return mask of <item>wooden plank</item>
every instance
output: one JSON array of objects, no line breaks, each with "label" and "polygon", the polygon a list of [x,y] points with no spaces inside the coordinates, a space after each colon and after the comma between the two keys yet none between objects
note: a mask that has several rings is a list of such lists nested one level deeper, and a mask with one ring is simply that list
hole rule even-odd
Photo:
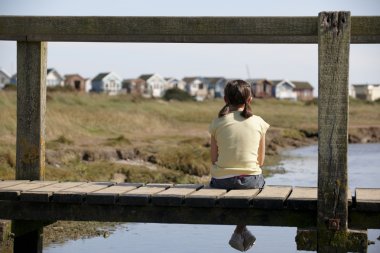
[{"label": "wooden plank", "polygon": [[118,201],[119,195],[133,190],[144,185],[141,183],[119,183],[119,184],[103,189],[87,194],[86,199],[86,203],[91,204],[114,204]]},{"label": "wooden plank", "polygon": [[173,186],[175,184],[169,183],[150,183],[146,184],[146,187],[161,187],[166,189]]},{"label": "wooden plank", "polygon": [[286,204],[287,208],[291,209],[300,210],[316,210],[317,208],[317,202],[318,192],[317,194],[318,189],[315,187],[294,187],[291,194],[288,198],[286,202]]},{"label": "wooden plank", "polygon": [[51,201],[55,202],[66,203],[82,203],[84,200],[86,195],[89,193],[103,189],[108,187],[114,184],[115,183],[109,182],[91,182],[89,183],[84,184],[71,188],[62,190],[58,192],[54,192],[51,198]]},{"label": "wooden plank", "polygon": [[0,189],[3,188],[19,184],[27,182],[29,182],[29,180],[8,180],[4,181],[0,181]]},{"label": "wooden plank", "polygon": [[262,190],[257,196],[253,198],[253,207],[255,208],[270,209],[280,209],[284,208],[284,203],[287,198],[291,192],[292,191],[292,187],[288,186],[265,186]]},{"label": "wooden plank", "polygon": [[[77,16],[73,17],[33,16],[0,16],[0,40],[37,41],[74,41],[127,42],[202,43],[318,43],[318,17],[103,17],[84,17]],[[352,18],[352,43],[380,43],[380,16],[359,16]]]},{"label": "wooden plank", "polygon": [[347,252],[345,242],[335,236],[336,230],[347,232],[348,227],[348,210],[347,195],[348,191],[347,174],[348,120],[348,91],[349,57],[351,30],[351,20],[349,12],[321,12],[319,15],[319,30],[318,37],[319,65],[318,69],[319,81],[318,124],[318,200],[317,204],[318,252]]},{"label": "wooden plank", "polygon": [[368,188],[357,188],[355,192],[356,198],[356,204],[355,209],[360,210],[369,211],[380,212],[380,189]]},{"label": "wooden plank", "polygon": [[164,223],[203,224],[225,224],[234,225],[239,224],[242,220],[248,225],[273,226],[308,227],[312,227],[316,225],[316,215],[315,211],[290,211],[286,209],[278,210],[269,210],[249,208],[228,208],[214,207],[210,208],[188,207],[180,206],[176,207],[158,206],[153,205],[139,206],[113,205],[98,205],[62,203],[57,203],[53,202],[45,203],[10,201],[3,201],[0,206],[0,218],[4,218],[38,220],[42,217],[55,220],[100,221],[129,222]]},{"label": "wooden plank", "polygon": [[32,41],[36,40],[53,41],[84,41],[117,42],[167,42],[204,43],[264,43],[308,43],[317,42],[317,34],[316,17],[100,17],[57,17],[47,16],[43,17],[21,16],[0,16],[0,39],[23,40]]},{"label": "wooden plank", "polygon": [[169,188],[169,189],[158,193],[152,196],[152,202],[154,205],[163,206],[179,206],[183,204],[185,199],[185,197],[194,192],[198,189],[197,188],[193,186],[188,188],[181,186],[179,187],[173,188]]},{"label": "wooden plank", "polygon": [[141,206],[148,205],[150,202],[152,194],[156,194],[168,188],[166,187],[151,187],[145,186],[139,188],[120,195],[119,196],[119,203],[123,205]]},{"label": "wooden plank", "polygon": [[37,42],[19,42],[17,44],[17,127],[16,150],[16,180],[43,180],[45,171],[45,123],[46,103],[47,43],[39,41]]},{"label": "wooden plank", "polygon": [[206,186],[203,184],[176,184],[172,187],[175,188],[192,188],[198,190]]},{"label": "wooden plank", "polygon": [[[347,131],[348,121],[348,83],[349,63],[350,33],[351,21],[349,12],[321,12],[319,16],[319,85],[318,122],[319,131],[318,164],[318,227],[328,230],[328,219],[340,219],[340,229],[347,229],[348,208],[347,199],[347,145],[348,135]],[[326,233],[322,232],[320,233],[326,235]]]},{"label": "wooden plank", "polygon": [[85,184],[85,182],[60,182],[62,183],[58,183],[39,188],[21,192],[20,196],[20,200],[22,201],[43,202],[49,202],[51,197],[52,196],[54,192],[58,192],[64,190],[65,190],[81,185]]},{"label": "wooden plank", "polygon": [[206,189],[201,189],[185,197],[185,204],[186,206],[197,207],[211,207],[216,205],[219,198],[221,198],[227,191],[228,190],[220,189],[208,189],[204,188]]},{"label": "wooden plank", "polygon": [[260,191],[260,189],[246,189],[242,190],[231,190],[222,197],[220,198],[219,203],[222,207],[243,208],[248,208],[251,204],[252,200]]},{"label": "wooden plank", "polygon": [[18,200],[21,192],[31,190],[49,185],[57,183],[57,181],[28,181],[30,182],[20,183],[22,184],[13,185],[0,189],[0,200]]}]

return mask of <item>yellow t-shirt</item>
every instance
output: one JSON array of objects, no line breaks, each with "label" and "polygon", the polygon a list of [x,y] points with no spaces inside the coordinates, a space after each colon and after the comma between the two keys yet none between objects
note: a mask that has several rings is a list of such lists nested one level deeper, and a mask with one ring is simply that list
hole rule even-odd
[{"label": "yellow t-shirt", "polygon": [[258,151],[260,139],[266,132],[270,125],[260,117],[254,115],[246,119],[240,115],[241,111],[234,111],[220,118],[215,118],[209,127],[210,134],[215,137],[218,149],[218,158],[216,163],[211,167],[211,176],[215,178],[223,178],[241,175],[257,175],[263,173],[258,163]]}]

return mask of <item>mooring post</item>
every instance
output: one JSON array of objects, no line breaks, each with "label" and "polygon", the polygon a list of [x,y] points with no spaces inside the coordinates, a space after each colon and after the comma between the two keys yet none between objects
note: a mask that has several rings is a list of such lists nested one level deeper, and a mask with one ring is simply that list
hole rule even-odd
[{"label": "mooring post", "polygon": [[[347,199],[348,189],[347,164],[348,138],[348,94],[349,60],[350,41],[351,21],[350,12],[320,12],[318,22],[319,22],[318,43],[319,66],[318,125],[319,130],[318,149],[318,187],[317,244],[318,252],[347,252],[353,242],[352,237],[356,233],[348,231],[348,203]],[[363,237],[360,232],[358,237],[361,241]],[[354,251],[361,251],[361,249],[357,249]]]},{"label": "mooring post", "polygon": [[[17,130],[16,153],[16,180],[43,180],[45,171],[45,123],[46,101],[46,85],[47,63],[47,42],[35,42],[17,41]],[[43,226],[35,226],[27,230],[26,228],[31,226],[28,222],[16,220],[12,225],[12,230],[15,234],[14,243],[14,253],[25,252],[42,253],[42,242]],[[26,231],[21,233],[20,231]]]}]

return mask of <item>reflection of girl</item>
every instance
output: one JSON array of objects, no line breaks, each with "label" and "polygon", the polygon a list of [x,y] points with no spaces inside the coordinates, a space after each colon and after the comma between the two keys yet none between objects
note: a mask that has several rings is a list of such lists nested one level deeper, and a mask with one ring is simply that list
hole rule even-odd
[{"label": "reflection of girl", "polygon": [[[265,183],[262,173],[261,166],[263,165],[265,156],[265,134],[269,126],[261,117],[253,115],[250,106],[252,98],[250,85],[244,81],[240,80],[235,80],[227,83],[224,92],[224,99],[226,104],[219,113],[218,118],[214,119],[209,128],[211,136],[211,158],[212,162],[210,186],[216,188],[229,189],[239,189],[262,188]],[[255,236],[248,231],[245,224],[237,225],[229,243],[232,247],[241,251],[245,251],[252,247],[256,240]]]}]

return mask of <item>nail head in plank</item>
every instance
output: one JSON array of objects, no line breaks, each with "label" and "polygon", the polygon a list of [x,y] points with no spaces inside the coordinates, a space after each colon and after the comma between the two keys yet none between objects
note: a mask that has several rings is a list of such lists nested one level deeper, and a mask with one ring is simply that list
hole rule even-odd
[{"label": "nail head in plank", "polygon": [[92,182],[84,184],[78,186],[60,191],[53,194],[52,199],[53,202],[68,203],[82,203],[86,195],[86,194],[99,190],[106,188],[114,184],[115,183],[109,182]]},{"label": "nail head in plank", "polygon": [[0,189],[0,200],[18,200],[18,198],[21,192],[39,188],[48,185],[57,183],[57,181],[27,181],[27,182],[15,185],[10,186]]},{"label": "nail head in plank", "polygon": [[141,183],[122,183],[103,189],[87,194],[86,199],[86,203],[91,204],[114,204],[117,202],[119,195],[133,190],[144,185]]},{"label": "nail head in plank", "polygon": [[267,186],[262,189],[262,190],[257,196],[253,198],[253,208],[274,209],[280,209],[284,208],[284,202],[292,191],[292,187],[288,186]]},{"label": "nail head in plank", "polygon": [[378,188],[357,188],[355,192],[356,192],[356,208],[357,210],[368,211],[374,211],[379,212],[380,210],[380,189]]},{"label": "nail head in plank", "polygon": [[177,187],[179,188],[170,188],[164,191],[158,193],[152,196],[152,202],[154,205],[165,206],[179,206],[183,203],[186,196],[198,190],[194,187],[190,188],[181,187]]},{"label": "nail head in plank", "polygon": [[235,190],[231,190],[219,199],[219,202],[222,207],[242,208],[246,208],[250,206],[251,201],[260,191],[260,189],[237,189]]},{"label": "nail head in plank", "polygon": [[317,208],[318,189],[315,187],[294,187],[290,195],[286,202],[289,209],[302,210],[316,210]]},{"label": "nail head in plank", "polygon": [[224,189],[201,189],[185,197],[185,205],[195,207],[211,207],[216,205],[218,199],[222,196],[228,191]]},{"label": "nail head in plank", "polygon": [[119,203],[125,205],[134,205],[141,206],[148,205],[153,194],[156,194],[166,189],[166,186],[162,187],[161,187],[144,186],[123,194],[119,194]]},{"label": "nail head in plank", "polygon": [[87,182],[61,182],[59,183],[53,184],[39,188],[35,189],[29,191],[21,192],[20,196],[20,200],[22,201],[39,202],[49,202],[51,196],[52,196],[54,192],[58,192],[60,191],[69,189],[86,183]]}]

